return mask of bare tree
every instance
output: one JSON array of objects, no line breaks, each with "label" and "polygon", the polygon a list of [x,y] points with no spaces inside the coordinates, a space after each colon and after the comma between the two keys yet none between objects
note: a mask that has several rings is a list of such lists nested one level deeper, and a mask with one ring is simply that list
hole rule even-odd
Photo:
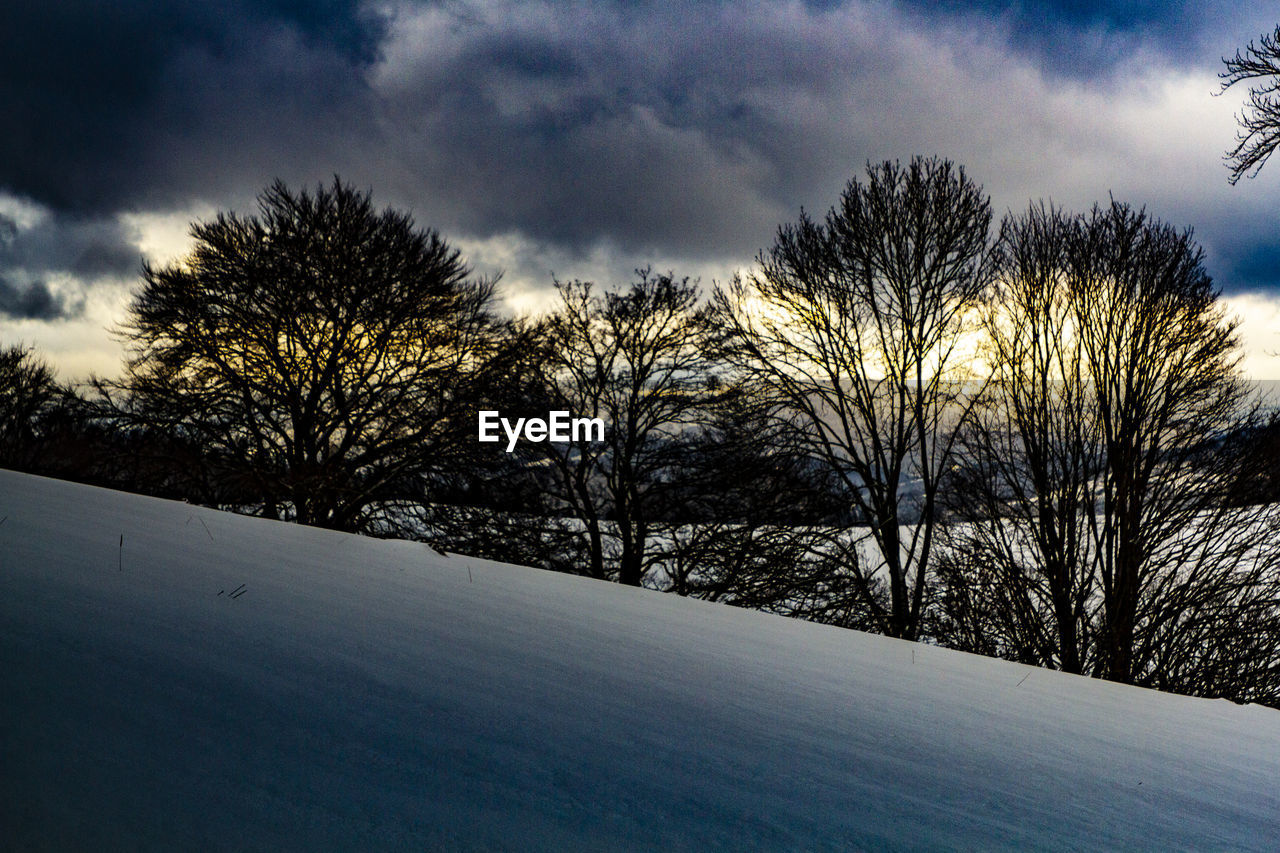
[{"label": "bare tree", "polygon": [[255,495],[259,513],[321,526],[360,531],[374,527],[385,503],[420,496],[426,478],[472,447],[473,414],[466,392],[493,344],[492,282],[474,279],[460,257],[434,230],[418,230],[405,213],[375,210],[369,196],[335,180],[332,186],[295,194],[279,181],[260,196],[258,216],[221,215],[191,227],[196,246],[184,260],[162,267],[147,265],[121,334],[131,350],[124,380],[97,383],[116,419],[185,436],[207,450],[237,493]]},{"label": "bare tree", "polygon": [[774,412],[747,387],[722,389],[686,448],[676,478],[681,520],[664,526],[656,584],[666,591],[773,613],[849,627],[866,627],[870,619],[856,579],[850,575],[844,549],[850,540],[842,526],[849,506],[827,472],[812,462],[797,426]]},{"label": "bare tree", "polygon": [[49,366],[29,348],[21,346],[11,346],[0,351],[0,466],[27,470],[36,462],[40,454],[39,444],[43,425],[55,404],[64,392],[58,385]]},{"label": "bare tree", "polygon": [[[518,442],[507,452],[494,452],[493,445],[479,445],[465,470],[456,471],[428,502],[408,502],[399,507],[406,521],[399,526],[412,530],[438,548],[468,555],[573,574],[592,574],[592,559],[581,521],[565,515],[566,503],[556,497],[561,468],[549,463],[546,448],[534,443]],[[510,421],[545,416],[556,407],[544,382],[549,346],[539,319],[518,318],[504,327],[499,351],[492,360],[487,383],[475,394],[477,410],[497,410]]]},{"label": "bare tree", "polygon": [[614,575],[610,550],[616,542],[616,577],[623,584],[640,585],[654,557],[649,542],[655,522],[674,509],[665,500],[681,441],[707,400],[709,366],[705,349],[709,312],[698,304],[698,288],[688,280],[641,269],[638,280],[628,288],[597,294],[589,282],[556,282],[562,303],[543,322],[545,352],[543,379],[548,404],[579,417],[602,419],[606,425],[604,442],[584,434],[571,443],[538,445],[547,453],[553,475],[547,486],[553,499],[581,523],[588,546],[587,574],[600,578]]},{"label": "bare tree", "polygon": [[950,549],[939,565],[941,635],[948,645],[1079,674],[1092,665],[1096,563],[1090,519],[1094,510],[1094,486],[1103,471],[1084,349],[1073,309],[1068,253],[1074,221],[1040,205],[1021,218],[1005,217],[998,240],[991,298],[983,308],[984,358],[991,370],[990,380],[961,436],[947,494],[949,509],[965,524],[950,527]]},{"label": "bare tree", "polygon": [[1250,517],[1241,521],[1225,499],[1228,484],[1212,466],[1191,466],[1206,446],[1238,420],[1246,392],[1237,372],[1240,355],[1235,322],[1228,320],[1202,264],[1203,254],[1187,231],[1179,232],[1115,202],[1108,209],[1098,210],[1076,230],[1071,252],[1075,320],[1085,354],[1105,463],[1095,537],[1104,607],[1101,662],[1109,679],[1130,681],[1140,674],[1151,653],[1139,633],[1142,603],[1153,579],[1161,576],[1199,578],[1232,571],[1259,533]]},{"label": "bare tree", "polygon": [[1237,371],[1239,352],[1234,323],[1224,313],[1189,231],[1178,231],[1116,202],[1072,220],[1040,207],[1003,225],[997,292],[987,323],[994,374],[978,416],[968,426],[954,504],[965,524],[955,526],[957,546],[942,568],[943,642],[1066,670],[1188,693],[1254,699],[1280,697],[1275,640],[1280,630],[1278,552],[1266,542],[1274,527],[1271,509],[1234,500],[1250,463],[1243,441],[1255,411]]},{"label": "bare tree", "polygon": [[[720,290],[716,298],[723,324],[734,334],[729,356],[744,378],[804,420],[810,453],[842,480],[879,553],[875,564],[860,570],[865,596],[881,630],[896,637],[916,638],[924,611],[941,477],[950,465],[954,427],[963,410],[962,328],[985,288],[991,209],[985,193],[948,160],[914,158],[906,167],[890,162],[868,167],[866,184],[855,178],[821,224],[802,214],[798,223],[780,227],[774,246],[758,258],[759,271]],[[887,602],[877,592],[887,585]]]},{"label": "bare tree", "polygon": [[1240,128],[1235,146],[1225,155],[1232,173],[1228,180],[1234,185],[1243,175],[1255,176],[1280,144],[1280,25],[1274,33],[1261,36],[1258,43],[1250,42],[1243,51],[1238,49],[1234,57],[1223,60],[1227,70],[1219,73],[1222,92],[1238,83],[1249,81],[1248,103],[1245,109],[1238,117]]}]

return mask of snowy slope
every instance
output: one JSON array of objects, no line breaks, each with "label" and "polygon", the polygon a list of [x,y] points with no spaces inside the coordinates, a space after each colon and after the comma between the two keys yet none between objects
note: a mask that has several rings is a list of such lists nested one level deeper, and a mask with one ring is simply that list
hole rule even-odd
[{"label": "snowy slope", "polygon": [[1276,849],[1280,841],[1280,711],[1154,693],[892,640],[531,569],[438,555],[421,545],[370,540],[0,471],[0,847],[19,849],[465,849],[556,850],[661,849]]}]

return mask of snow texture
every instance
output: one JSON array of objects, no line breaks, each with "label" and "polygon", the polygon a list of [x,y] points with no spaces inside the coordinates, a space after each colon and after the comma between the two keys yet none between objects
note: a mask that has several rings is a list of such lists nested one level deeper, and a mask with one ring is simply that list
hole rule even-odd
[{"label": "snow texture", "polygon": [[0,846],[11,849],[910,850],[982,849],[1275,850],[1280,836],[1280,711],[1174,696],[579,578],[436,553],[421,544],[361,538],[0,471]]}]

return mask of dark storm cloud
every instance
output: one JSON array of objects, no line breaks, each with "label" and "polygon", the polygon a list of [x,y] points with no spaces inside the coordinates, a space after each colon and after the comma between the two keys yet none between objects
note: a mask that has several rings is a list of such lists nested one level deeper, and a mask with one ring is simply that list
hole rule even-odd
[{"label": "dark storm cloud", "polygon": [[[441,11],[434,27],[420,37],[440,40],[441,61],[424,45],[421,62],[392,68],[382,86],[395,127],[416,127],[427,144],[406,146],[402,155],[443,217],[478,234],[514,229],[538,239],[581,248],[603,239],[632,249],[656,248],[685,253],[752,253],[815,183],[827,183],[829,169],[814,170],[814,141],[799,134],[787,103],[769,102],[780,93],[821,93],[856,72],[872,72],[886,60],[835,33],[813,40],[823,22],[796,8],[782,8],[788,20],[770,19],[758,4],[651,5],[643,10],[602,4],[561,13],[555,6],[529,4],[497,25]],[[844,175],[859,164],[843,161],[835,170]]]},{"label": "dark storm cloud", "polygon": [[1228,279],[1233,289],[1249,291],[1280,291],[1280,246],[1274,243],[1274,234],[1257,236],[1258,242],[1242,242],[1227,248],[1222,254],[1223,277]]},{"label": "dark storm cloud", "polygon": [[140,269],[142,259],[129,231],[113,219],[104,220],[54,213],[25,228],[20,228],[13,219],[0,214],[0,271],[20,269],[30,276],[44,277],[50,274],[65,273],[81,279],[124,278],[136,275]]},{"label": "dark storm cloud", "polygon": [[[411,208],[420,223],[478,239],[511,233],[573,254],[608,245],[636,256],[749,260],[802,205],[821,210],[867,161],[924,153],[958,158],[985,182],[1004,177],[978,160],[1006,148],[1008,169],[1037,172],[999,116],[1023,112],[988,56],[1010,54],[1056,73],[1088,78],[1117,73],[1123,57],[1136,50],[1194,65],[1226,24],[1226,3],[943,3],[765,2],[761,0],[680,3],[396,2],[384,6],[350,0],[230,0],[127,3],[23,4],[0,30],[0,187],[53,209],[53,231],[109,222],[120,212],[187,211],[198,202],[246,210],[257,192],[277,176],[296,186],[340,176],[374,192],[376,202]],[[25,237],[26,264],[87,276],[136,266],[121,235],[103,234],[99,247]],[[1033,115],[1027,127],[1049,127],[1053,119]],[[1111,186],[1101,181],[1087,197],[1103,198]],[[978,33],[982,48],[973,58],[968,33]],[[1255,32],[1252,25],[1207,60]]]},{"label": "dark storm cloud", "polygon": [[1004,27],[1010,50],[1033,58],[1050,74],[1079,78],[1107,77],[1140,52],[1179,65],[1190,61],[1213,60],[1232,48],[1240,34],[1231,30],[1238,4],[1224,0],[1064,0],[1030,3],[989,0],[905,0],[917,19],[948,17],[959,23],[979,27],[994,25]]},{"label": "dark storm cloud", "polygon": [[[87,219],[63,214],[49,214],[23,228],[12,218],[0,214],[0,315],[15,319],[30,319],[48,321],[74,319],[83,315],[85,308],[84,289],[105,280],[115,282],[134,277],[141,267],[141,258],[127,231],[114,220]],[[55,292],[47,282],[54,277],[62,279],[65,287]],[[68,288],[77,295],[68,296]]]},{"label": "dark storm cloud", "polygon": [[53,293],[45,282],[37,281],[25,287],[18,287],[0,274],[0,315],[15,319],[30,319],[48,321],[79,317],[84,311],[84,299],[70,299]]},{"label": "dark storm cloud", "polygon": [[[1052,136],[1059,126],[1070,134],[1074,117],[1045,108],[1046,91],[1007,90],[1002,75],[1030,62],[1052,80],[1068,75],[1106,92],[1150,71],[1153,63],[1215,74],[1219,56],[1240,36],[1220,32],[1243,13],[1188,3],[951,3],[943,12],[921,2],[912,10],[886,3],[769,3],[744,1],[712,3],[599,3],[566,7],[535,3],[403,6],[377,83],[387,127],[414,132],[389,137],[418,210],[445,226],[480,235],[511,231],[581,251],[603,240],[630,251],[748,260],[800,206],[822,209],[867,161],[929,153],[958,158],[983,182],[1009,181],[991,168],[992,151],[1002,151],[999,169],[1045,174],[1044,167],[1029,165],[1036,151],[1064,144]],[[1114,181],[1087,186],[1088,200],[1105,198]],[[1061,194],[1060,188],[1044,183],[1031,196]]]},{"label": "dark storm cloud", "polygon": [[220,209],[253,212],[254,197],[276,177],[297,188],[329,182],[335,174],[457,241],[489,272],[504,269],[510,293],[530,300],[556,276],[626,279],[643,264],[716,279],[749,262],[802,207],[819,216],[867,162],[924,154],[952,158],[988,189],[998,212],[1044,197],[1078,210],[1114,195],[1176,225],[1197,227],[1216,280],[1227,292],[1280,289],[1271,248],[1280,220],[1270,201],[1280,170],[1230,189],[1220,159],[1234,132],[1230,112],[1238,93],[1212,100],[1220,57],[1275,27],[1275,6],[1258,2],[1081,2],[738,0],[555,3],[540,0],[130,0],[8,4],[0,23],[0,314],[53,319],[91,306],[82,327],[111,325],[112,289],[137,282],[140,245],[164,257],[186,219]]},{"label": "dark storm cloud", "polygon": [[[750,256],[779,220],[862,165],[860,159],[821,149],[826,139],[807,137],[789,114],[792,93],[817,101],[851,77],[874,76],[893,62],[868,44],[842,36],[838,9],[759,3],[401,4],[383,18],[358,3],[176,2],[158,11],[137,0],[121,4],[28,4],[0,34],[0,111],[13,131],[0,136],[0,187],[59,211],[97,217],[125,211],[184,210],[196,202],[244,207],[275,176],[295,184],[325,180],[334,173],[375,190],[378,200],[412,207],[427,224],[481,236],[512,231],[575,250],[607,242],[639,251]],[[387,56],[389,24],[434,14],[444,21],[437,29],[399,39],[408,56]],[[844,140],[851,150],[877,130],[866,126]]]},{"label": "dark storm cloud", "polygon": [[159,4],[145,0],[122,0],[112,3],[9,3],[0,30],[0,110],[6,129],[0,136],[0,186],[58,209],[100,213],[147,204],[180,203],[192,194],[194,184],[225,179],[262,153],[261,142],[270,134],[282,145],[298,144],[335,118],[330,112],[350,104],[360,91],[351,72],[375,60],[382,24],[353,0],[181,1]]},{"label": "dark storm cloud", "polygon": [[[0,31],[0,115],[6,115],[6,134],[0,134],[0,186],[61,211],[103,215],[123,210],[178,209],[196,199],[219,205],[244,201],[274,177],[313,183],[337,172],[391,201],[410,204],[436,224],[484,235],[510,229],[573,247],[602,240],[688,252],[736,252],[761,241],[775,221],[859,170],[865,156],[843,156],[870,148],[883,129],[853,122],[837,151],[823,138],[806,137],[804,109],[840,109],[833,92],[878,81],[891,86],[908,58],[892,54],[896,8],[888,4],[727,2],[550,4],[405,2],[380,15],[359,0],[179,0],[165,4],[128,0],[118,3],[19,4]],[[947,3],[913,3],[915,25],[926,29],[953,20],[1005,32],[1012,49],[1039,51],[1051,63],[1071,65],[1091,43],[1121,52],[1136,39],[1173,46],[1193,43],[1206,20],[1187,3]],[[386,55],[395,23],[433,17],[440,25],[399,39],[411,56]]]}]

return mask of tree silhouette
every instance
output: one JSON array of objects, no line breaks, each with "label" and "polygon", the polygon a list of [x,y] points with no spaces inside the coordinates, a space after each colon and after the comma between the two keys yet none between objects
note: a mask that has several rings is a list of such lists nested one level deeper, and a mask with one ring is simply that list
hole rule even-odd
[{"label": "tree silhouette", "polygon": [[596,293],[589,282],[556,282],[561,304],[541,322],[545,348],[541,382],[548,404],[581,417],[601,418],[606,424],[605,440],[538,445],[550,462],[547,486],[550,497],[583,525],[588,563],[583,572],[595,577],[611,576],[607,556],[612,541],[617,543],[617,579],[623,584],[640,585],[654,556],[650,543],[655,522],[671,513],[672,477],[688,428],[705,412],[710,367],[705,348],[708,331],[709,311],[699,306],[697,286],[686,279],[640,269],[638,280],[629,286]]},{"label": "tree silhouette", "polygon": [[10,346],[0,351],[0,466],[21,469],[30,468],[39,454],[38,444],[43,424],[55,403],[64,392],[58,386],[48,365],[30,349],[20,346]]},{"label": "tree silhouette", "polygon": [[132,302],[122,333],[130,352],[123,380],[97,383],[117,419],[195,439],[215,461],[219,479],[238,496],[252,496],[254,512],[344,530],[371,530],[379,525],[381,511],[396,501],[423,496],[426,481],[471,449],[473,409],[466,398],[493,345],[495,322],[490,310],[495,282],[473,278],[459,254],[433,230],[419,230],[406,213],[374,210],[370,197],[335,179],[332,186],[296,193],[278,181],[260,196],[257,216],[223,213],[191,227],[196,246],[184,260],[161,267],[143,266],[144,286]]},{"label": "tree silhouette", "polygon": [[924,610],[940,480],[949,465],[955,423],[964,408],[957,350],[966,316],[984,292],[991,209],[983,190],[947,160],[915,158],[905,167],[893,161],[868,167],[866,183],[853,179],[822,224],[802,214],[799,223],[780,227],[774,246],[760,256],[758,272],[717,292],[720,317],[733,338],[726,352],[744,381],[803,420],[811,454],[842,480],[875,546],[865,551],[879,553],[860,574],[867,599],[881,629],[895,637],[916,638]]},{"label": "tree silhouette", "polygon": [[1250,42],[1243,51],[1238,49],[1234,57],[1223,60],[1227,69],[1218,75],[1222,81],[1221,92],[1238,83],[1250,81],[1247,107],[1238,117],[1240,127],[1236,144],[1226,155],[1231,172],[1229,180],[1234,185],[1243,175],[1255,176],[1280,144],[1280,25],[1274,33],[1261,36],[1258,43]]},{"label": "tree silhouette", "polygon": [[1226,316],[1191,236],[1116,202],[1080,218],[1039,207],[1004,222],[995,295],[986,319],[993,378],[963,440],[951,503],[962,524],[953,526],[953,549],[941,567],[941,642],[1068,671],[1180,692],[1274,702],[1280,693],[1274,637],[1280,628],[1280,556],[1265,538],[1274,532],[1274,511],[1237,500],[1241,480],[1251,476],[1253,453],[1242,439],[1255,434],[1249,392],[1237,373],[1239,349],[1235,322]]}]

